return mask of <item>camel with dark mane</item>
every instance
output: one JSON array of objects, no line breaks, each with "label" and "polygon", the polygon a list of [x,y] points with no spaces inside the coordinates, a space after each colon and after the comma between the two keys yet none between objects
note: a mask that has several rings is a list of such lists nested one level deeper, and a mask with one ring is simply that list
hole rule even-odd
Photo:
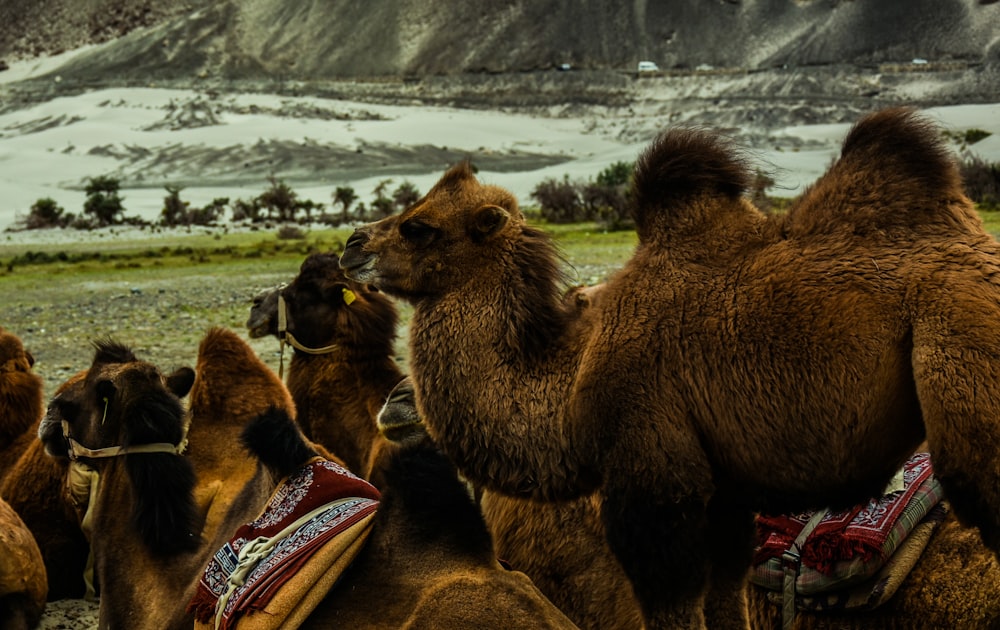
[{"label": "camel with dark mane", "polygon": [[866,116],[847,135],[839,158],[784,216],[765,216],[743,196],[754,172],[724,138],[698,129],[673,129],[659,136],[636,162],[632,208],[639,240],[636,251],[580,318],[562,301],[564,279],[551,237],[526,223],[509,191],[479,183],[467,163],[450,169],[427,195],[400,214],[356,229],[340,261],[350,278],[412,302],[410,363],[420,409],[432,436],[470,480],[505,493],[557,501],[599,490],[609,544],[627,572],[649,628],[747,627],[745,579],[753,547],[754,511],[779,513],[824,506],[846,506],[876,495],[925,436],[941,483],[960,520],[977,526],[987,547],[1000,548],[1000,484],[996,483],[1000,442],[1000,384],[993,366],[1000,358],[1000,333],[988,324],[1000,318],[1000,246],[984,229],[937,128],[908,109],[893,109]]},{"label": "camel with dark mane", "polygon": [[273,335],[293,348],[286,383],[296,406],[296,418],[307,438],[325,446],[358,475],[367,476],[372,445],[379,438],[374,419],[390,390],[404,377],[393,355],[398,317],[395,307],[388,298],[346,279],[339,268],[337,254],[316,252],[306,258],[293,282],[260,293],[256,296],[246,325],[251,338]]},{"label": "camel with dark mane", "polygon": [[[42,426],[42,439],[55,455],[73,453],[100,471],[100,485],[92,510],[94,551],[101,590],[101,628],[190,628],[194,614],[187,609],[207,561],[239,526],[257,517],[279,479],[318,454],[306,441],[286,409],[270,408],[247,424],[241,438],[263,462],[233,500],[212,541],[199,536],[204,521],[195,496],[196,475],[190,460],[178,452],[184,441],[187,417],[170,380],[149,363],[136,360],[129,349],[113,342],[101,342],[82,389],[76,388],[54,403]],[[386,491],[369,544],[334,592],[322,602],[302,627],[324,628],[333,623],[376,628],[421,627],[523,627],[569,628],[573,625],[535,589],[523,574],[504,571],[493,559],[481,517],[451,469],[446,471],[466,506],[464,512],[456,509],[454,491],[444,492],[448,482],[436,476],[441,467],[408,467],[406,457],[396,458],[386,451],[392,461],[381,466],[388,484],[398,484],[400,496],[392,500],[393,490]]]},{"label": "camel with dark mane", "polygon": [[[279,320],[283,320],[293,346],[307,346],[295,350],[286,375],[303,431],[342,457],[357,474],[370,479],[368,458],[383,442],[376,425],[376,416],[392,388],[404,378],[393,355],[397,316],[394,304],[382,294],[346,279],[335,256],[325,253],[309,255],[293,282],[256,295],[247,324],[250,336],[281,335]],[[639,610],[621,568],[607,547],[595,496],[560,504],[549,504],[501,495],[488,490],[481,493],[481,509],[493,536],[497,556],[529,576],[538,588],[580,627],[606,630],[641,627]],[[588,303],[592,288],[575,288],[566,298],[582,310]]]}]

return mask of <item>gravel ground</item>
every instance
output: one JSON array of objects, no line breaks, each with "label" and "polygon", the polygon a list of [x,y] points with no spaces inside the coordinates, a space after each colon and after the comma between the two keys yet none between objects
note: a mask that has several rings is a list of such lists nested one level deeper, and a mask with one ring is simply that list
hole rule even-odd
[{"label": "gravel ground", "polygon": [[39,627],[40,630],[90,630],[98,627],[98,602],[79,599],[66,599],[48,603]]},{"label": "gravel ground", "polygon": [[240,333],[269,365],[278,369],[278,342],[274,339],[248,340],[244,327],[253,296],[260,290],[291,279],[297,270],[298,262],[275,263],[273,272],[264,271],[251,277],[222,276],[194,268],[186,275],[133,275],[81,282],[79,278],[62,279],[56,274],[42,286],[20,286],[15,293],[9,292],[1,309],[0,325],[19,336],[36,360],[35,371],[44,378],[47,397],[71,375],[89,366],[93,353],[92,342],[97,339],[110,337],[130,346],[138,356],[168,371],[183,365],[194,367],[199,341],[211,326],[228,327]]}]

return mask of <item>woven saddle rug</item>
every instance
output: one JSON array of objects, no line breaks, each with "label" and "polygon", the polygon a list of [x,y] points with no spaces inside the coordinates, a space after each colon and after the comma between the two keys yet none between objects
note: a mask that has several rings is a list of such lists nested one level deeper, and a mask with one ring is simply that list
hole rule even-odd
[{"label": "woven saddle rug", "polygon": [[[892,594],[884,589],[889,584],[897,585],[903,576],[888,577],[885,569],[908,571],[927,542],[930,534],[943,518],[946,508],[934,509],[942,501],[943,495],[939,482],[933,475],[929,453],[917,452],[901,468],[901,482],[882,496],[842,511],[805,512],[791,515],[761,515],[758,519],[758,544],[750,577],[751,582],[773,591],[787,590],[791,586],[789,579],[794,579],[794,595],[815,597],[796,597],[796,608],[870,608],[885,601]],[[830,597],[825,595],[858,586],[866,586],[876,574],[880,578],[866,597],[858,597],[857,592],[847,601],[842,597]],[[897,550],[911,559],[907,562],[890,562]]]},{"label": "woven saddle rug", "polygon": [[332,461],[316,458],[280,483],[257,519],[241,527],[207,564],[188,609],[195,617],[195,628],[262,630],[298,627],[325,596],[364,546],[381,496],[376,488]]}]

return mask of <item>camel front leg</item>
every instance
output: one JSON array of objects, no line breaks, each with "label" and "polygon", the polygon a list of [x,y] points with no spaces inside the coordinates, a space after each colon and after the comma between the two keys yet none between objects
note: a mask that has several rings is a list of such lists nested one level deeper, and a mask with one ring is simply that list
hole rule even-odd
[{"label": "camel front leg", "polygon": [[699,630],[705,627],[703,598],[709,578],[710,542],[706,504],[711,482],[710,470],[690,451],[680,461],[663,453],[650,453],[657,461],[646,461],[635,449],[628,453],[610,453],[609,461],[631,462],[624,470],[613,470],[606,476],[602,514],[610,548],[617,557],[632,585],[648,630]]},{"label": "camel front leg", "polygon": [[747,602],[747,574],[752,561],[755,527],[753,512],[737,507],[716,495],[709,505],[709,521],[711,561],[711,572],[704,607],[707,629],[712,630],[747,630],[749,626]]}]

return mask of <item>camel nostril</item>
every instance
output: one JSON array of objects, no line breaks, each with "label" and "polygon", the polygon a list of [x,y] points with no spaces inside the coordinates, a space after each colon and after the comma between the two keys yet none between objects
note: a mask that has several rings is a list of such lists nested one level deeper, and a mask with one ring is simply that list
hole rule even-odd
[{"label": "camel nostril", "polygon": [[359,247],[364,244],[368,240],[368,236],[366,233],[359,231],[355,231],[348,239],[346,243],[346,248],[358,246]]}]

